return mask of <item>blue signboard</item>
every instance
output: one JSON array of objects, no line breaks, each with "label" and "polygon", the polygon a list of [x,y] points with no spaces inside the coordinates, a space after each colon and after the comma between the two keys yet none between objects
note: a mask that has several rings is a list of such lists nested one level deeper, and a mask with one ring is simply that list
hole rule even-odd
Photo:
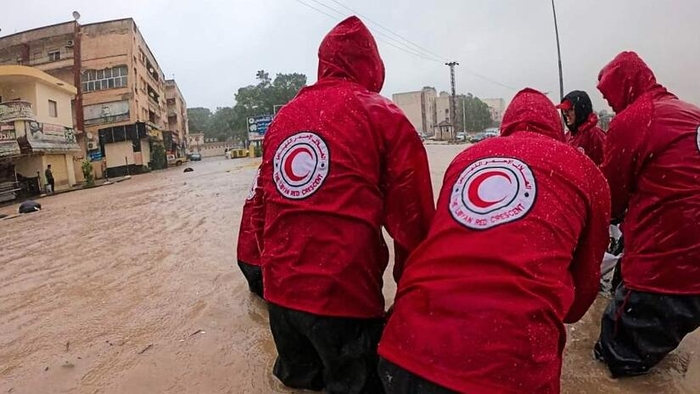
[{"label": "blue signboard", "polygon": [[90,160],[91,162],[98,161],[102,160],[102,152],[99,150],[95,150],[97,151],[90,151],[89,154]]},{"label": "blue signboard", "polygon": [[251,133],[257,133],[260,135],[264,135],[267,131],[273,119],[273,115],[262,115],[258,116],[247,117],[248,127],[248,131]]}]

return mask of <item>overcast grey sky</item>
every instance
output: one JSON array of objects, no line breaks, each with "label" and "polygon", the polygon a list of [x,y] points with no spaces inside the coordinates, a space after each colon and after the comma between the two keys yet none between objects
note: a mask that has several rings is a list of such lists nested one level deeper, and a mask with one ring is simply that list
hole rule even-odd
[{"label": "overcast grey sky", "polygon": [[[273,75],[280,72],[301,72],[307,74],[310,83],[316,81],[316,50],[325,33],[350,12],[332,0],[125,0],[113,1],[73,0],[4,1],[0,19],[1,35],[70,20],[72,10],[82,13],[81,24],[131,16],[135,19],[167,77],[177,79],[190,107],[232,106],[237,88],[254,83],[255,70],[264,69]],[[443,58],[458,61],[457,90],[461,93],[470,92],[480,97],[502,97],[509,101],[516,91],[480,78],[472,72],[517,89],[527,86],[551,92],[550,97],[558,100],[558,75],[550,0],[336,0]],[[587,89],[598,109],[604,108],[602,98],[595,88],[598,70],[621,50],[635,50],[652,66],[659,80],[683,99],[700,105],[700,0],[557,0],[566,90]],[[449,72],[443,61],[426,60],[379,41],[380,50],[386,64],[387,78],[383,94],[389,97],[396,92],[415,90],[427,85],[442,90],[449,89]],[[336,17],[331,18],[303,5],[298,2],[302,1]],[[375,33],[384,31],[365,21]],[[390,41],[386,36],[375,34],[379,40]],[[339,14],[318,3],[340,10]]]}]

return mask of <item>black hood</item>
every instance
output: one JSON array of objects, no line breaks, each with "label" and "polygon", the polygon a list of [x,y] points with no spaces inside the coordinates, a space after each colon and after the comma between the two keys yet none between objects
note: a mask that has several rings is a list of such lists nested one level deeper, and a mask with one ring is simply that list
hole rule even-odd
[{"label": "black hood", "polygon": [[567,125],[568,129],[573,132],[576,132],[580,126],[586,122],[593,111],[592,103],[590,98],[586,92],[582,91],[572,91],[564,97],[563,102],[566,101],[570,102],[573,106],[575,112],[576,118],[574,125]]}]

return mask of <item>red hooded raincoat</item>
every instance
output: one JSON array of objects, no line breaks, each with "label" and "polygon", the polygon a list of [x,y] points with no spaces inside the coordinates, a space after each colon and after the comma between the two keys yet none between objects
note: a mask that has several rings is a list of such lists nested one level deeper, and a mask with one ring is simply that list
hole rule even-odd
[{"label": "red hooded raincoat", "polygon": [[342,22],[327,35],[320,46],[318,82],[304,89],[278,113],[265,138],[260,180],[261,193],[257,196],[253,216],[258,242],[262,249],[263,276],[266,300],[280,306],[324,316],[375,318],[383,315],[382,276],[388,262],[388,251],[380,229],[385,226],[397,245],[395,277],[400,277],[404,257],[424,239],[435,211],[426,152],[416,131],[398,107],[378,94],[384,82],[384,67],[375,42],[368,29],[354,16]]},{"label": "red hooded raincoat", "polygon": [[609,182],[612,198],[612,215],[617,219],[624,217],[622,229],[625,237],[625,247],[622,269],[624,283],[631,290],[667,294],[700,295],[700,108],[684,102],[658,84],[652,71],[635,52],[623,52],[600,72],[598,88],[618,115],[613,119],[606,138],[605,159],[602,169]]},{"label": "red hooded raincoat", "polygon": [[446,173],[434,220],[427,238],[408,260],[398,291],[395,306],[379,346],[379,354],[386,359],[430,381],[453,390],[470,394],[529,393],[559,393],[561,362],[566,336],[563,322],[577,322],[585,313],[598,293],[601,259],[608,242],[609,193],[604,178],[592,161],[566,143],[559,116],[550,100],[537,91],[526,89],[516,96],[504,116],[501,137],[487,140],[465,150],[451,164]]}]

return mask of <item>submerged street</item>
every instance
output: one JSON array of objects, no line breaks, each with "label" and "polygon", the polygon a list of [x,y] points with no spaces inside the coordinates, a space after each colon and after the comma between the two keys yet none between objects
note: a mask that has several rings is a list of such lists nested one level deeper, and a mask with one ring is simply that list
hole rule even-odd
[{"label": "submerged street", "polygon": [[[188,164],[195,172],[185,173],[181,167],[134,177],[122,183],[40,199],[44,211],[0,222],[0,393],[290,393],[270,375],[275,355],[264,303],[250,295],[236,264],[235,249],[241,210],[259,161],[251,159],[227,160],[216,158]],[[598,333],[599,320],[607,300],[600,298],[582,321],[570,327],[562,377],[564,393],[626,393],[695,394],[700,386],[700,332],[693,333],[649,376],[618,381],[610,379],[604,367],[591,359],[591,350]],[[427,146],[436,194],[448,163],[465,146]],[[386,274],[385,294],[390,305],[395,286]],[[16,214],[17,205],[0,208],[0,214]]]}]

